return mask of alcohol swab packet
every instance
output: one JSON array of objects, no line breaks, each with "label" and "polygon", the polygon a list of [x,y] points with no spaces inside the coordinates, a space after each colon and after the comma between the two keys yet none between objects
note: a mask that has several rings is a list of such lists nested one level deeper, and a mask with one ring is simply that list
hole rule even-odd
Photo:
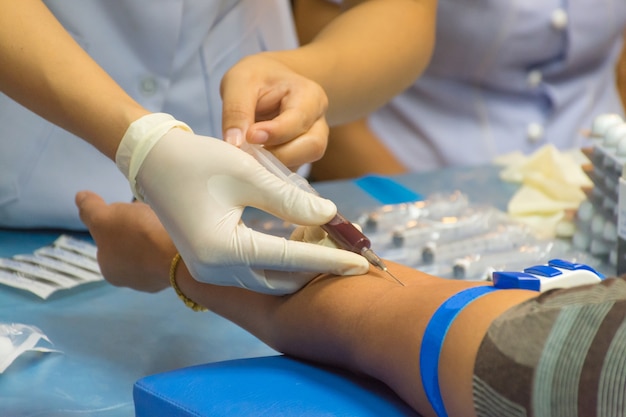
[{"label": "alcohol swab packet", "polygon": [[9,286],[25,290],[45,299],[58,290],[73,288],[81,284],[103,280],[97,260],[97,247],[88,241],[79,239],[68,235],[61,235],[50,245],[37,249],[31,254],[19,254],[9,258],[0,258],[0,283]]},{"label": "alcohol swab packet", "polygon": [[54,241],[53,246],[59,247],[68,250],[72,251],[90,258],[95,261],[97,260],[97,247],[94,245],[84,240],[78,239],[68,235],[61,235]]},{"label": "alcohol swab packet", "polygon": [[12,259],[30,263],[36,265],[71,276],[86,282],[93,282],[102,280],[103,278],[101,274],[90,271],[73,265],[51,257],[32,254],[27,254],[25,255],[15,255]]},{"label": "alcohol swab packet", "polygon": [[100,269],[98,264],[95,260],[72,251],[54,246],[48,246],[36,250],[34,255],[46,256],[66,263],[78,267],[82,268],[95,273],[100,273]]}]

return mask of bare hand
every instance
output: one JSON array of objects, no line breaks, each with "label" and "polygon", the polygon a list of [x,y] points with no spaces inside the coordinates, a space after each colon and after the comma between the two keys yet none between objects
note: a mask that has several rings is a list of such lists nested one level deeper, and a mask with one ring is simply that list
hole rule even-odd
[{"label": "bare hand", "polygon": [[169,265],[177,250],[153,211],[145,203],[120,203],[108,204],[97,194],[87,191],[77,193],[75,200],[82,221],[88,228],[98,247],[97,255],[101,270],[106,280],[116,286],[126,287],[145,292],[156,292],[169,287]]},{"label": "bare hand", "polygon": [[286,165],[292,168],[320,159],[326,149],[329,128],[325,118],[328,100],[324,90],[316,83],[300,75],[276,58],[274,53],[261,53],[243,59],[229,70],[224,77],[221,84],[221,92],[223,100],[223,114],[222,123],[225,140],[236,145],[244,140],[253,143],[264,143]]}]

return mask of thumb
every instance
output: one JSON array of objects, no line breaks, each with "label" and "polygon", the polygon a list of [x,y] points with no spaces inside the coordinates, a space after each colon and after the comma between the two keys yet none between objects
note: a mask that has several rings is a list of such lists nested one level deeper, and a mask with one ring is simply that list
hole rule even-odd
[{"label": "thumb", "polygon": [[89,229],[97,217],[107,205],[105,201],[96,193],[89,191],[79,191],[75,197],[75,203],[79,211],[79,216],[82,221]]}]

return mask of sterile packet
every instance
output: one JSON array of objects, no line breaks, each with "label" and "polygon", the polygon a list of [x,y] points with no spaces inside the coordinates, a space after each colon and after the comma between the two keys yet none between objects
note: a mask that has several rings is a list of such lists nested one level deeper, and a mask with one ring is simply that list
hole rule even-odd
[{"label": "sterile packet", "polygon": [[[52,348],[52,344],[48,337],[39,329],[35,326],[16,323],[0,323],[0,374],[2,374],[19,356],[28,351],[47,352],[61,352]],[[50,346],[44,346],[40,345],[41,341]]]},{"label": "sterile packet", "polygon": [[435,194],[431,195],[425,200],[413,202],[384,205],[374,210],[362,214],[356,219],[356,223],[360,225],[364,233],[371,237],[399,227],[407,227],[413,222],[420,219],[427,219],[431,220],[438,219],[444,216],[449,216],[456,215],[466,209],[469,205],[469,201],[466,195],[458,191],[448,194]]},{"label": "sterile packet", "polygon": [[395,227],[391,234],[391,244],[396,247],[407,246],[414,247],[436,242],[440,244],[455,242],[490,232],[499,225],[509,222],[504,213],[491,207],[469,207],[462,212],[443,215],[439,218],[430,218],[412,222],[402,227]]},{"label": "sterile packet", "polygon": [[463,193],[455,192],[449,195],[437,194],[417,203],[383,206],[361,215],[359,221],[378,255],[385,259],[412,267],[424,272],[445,278],[485,281],[493,270],[517,270],[555,258],[601,266],[601,259],[596,259],[590,254],[582,254],[572,242],[540,236],[530,227],[493,206],[472,203]]},{"label": "sterile packet", "polygon": [[0,258],[0,283],[9,286],[25,290],[45,299],[58,290],[73,288],[82,284],[103,280],[96,257],[97,247],[88,241],[78,239],[68,235],[61,235],[50,245],[37,249],[31,254],[19,254],[9,258]]}]

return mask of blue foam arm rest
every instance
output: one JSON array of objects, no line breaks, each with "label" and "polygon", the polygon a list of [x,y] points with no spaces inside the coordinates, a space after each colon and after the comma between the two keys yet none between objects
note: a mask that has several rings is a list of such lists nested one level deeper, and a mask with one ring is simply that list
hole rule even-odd
[{"label": "blue foam arm rest", "polygon": [[384,384],[370,378],[357,376],[346,371],[314,364],[279,355],[275,356],[219,362],[185,368],[145,377],[136,382],[133,391],[136,417],[197,417],[278,416],[389,417],[404,416],[419,417],[414,411]]}]

